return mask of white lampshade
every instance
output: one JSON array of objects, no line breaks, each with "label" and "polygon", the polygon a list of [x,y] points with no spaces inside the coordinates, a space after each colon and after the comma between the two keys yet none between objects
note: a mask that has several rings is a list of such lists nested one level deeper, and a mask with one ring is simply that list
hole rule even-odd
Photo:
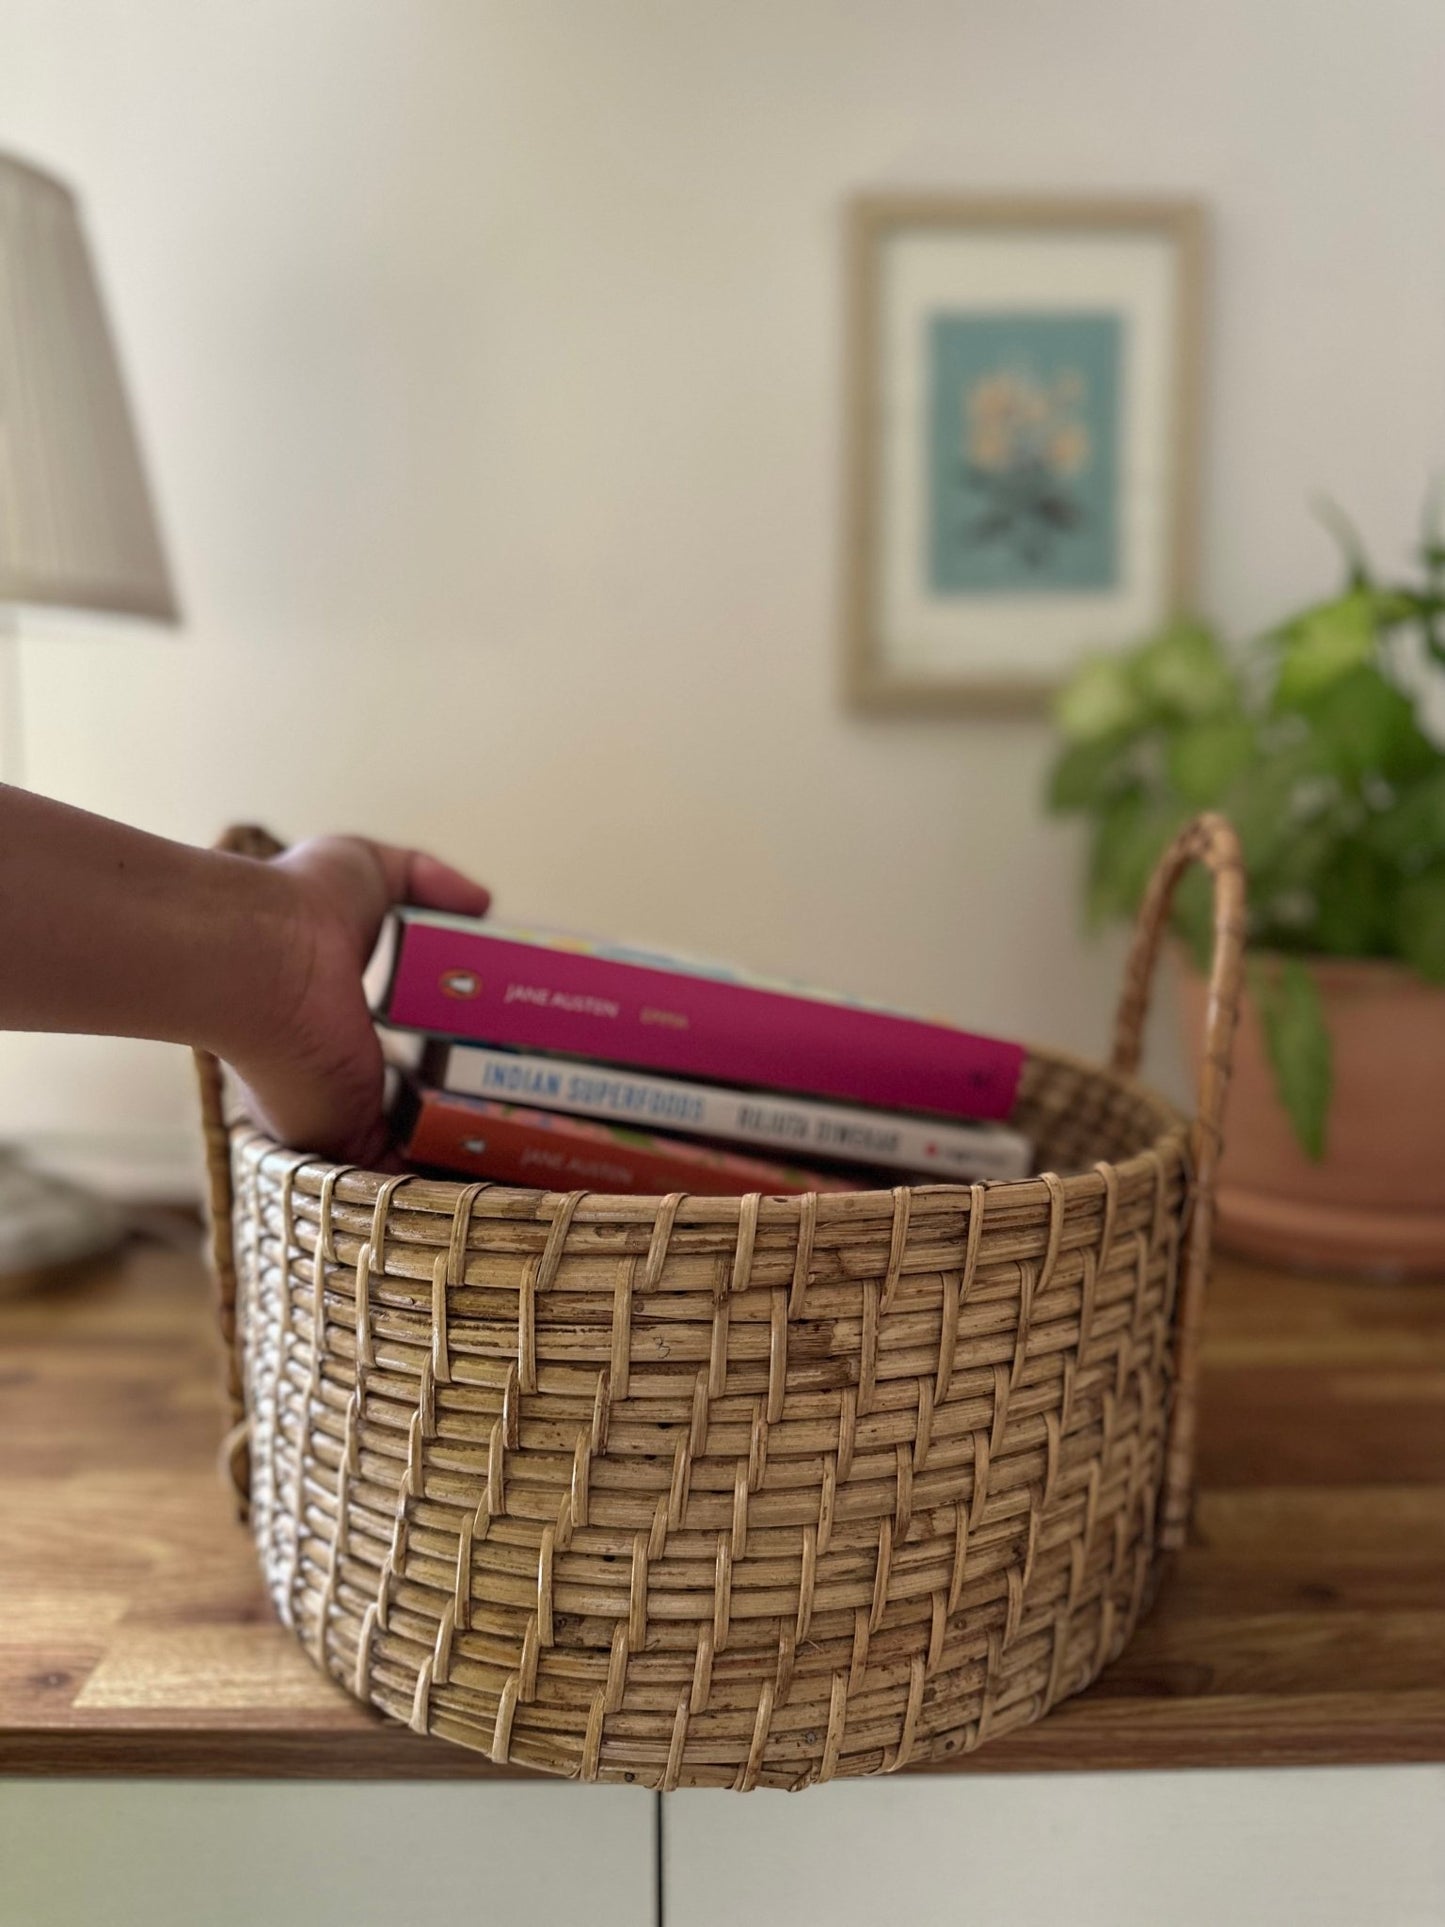
[{"label": "white lampshade", "polygon": [[63,183],[15,159],[0,154],[0,603],[50,604],[176,621],[178,613],[130,411],[75,199]]}]

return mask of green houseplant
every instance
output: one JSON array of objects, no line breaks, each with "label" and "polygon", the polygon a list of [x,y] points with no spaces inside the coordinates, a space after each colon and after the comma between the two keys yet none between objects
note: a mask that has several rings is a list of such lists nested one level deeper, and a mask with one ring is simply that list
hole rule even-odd
[{"label": "green houseplant", "polygon": [[[1445,694],[1445,545],[1428,539],[1418,580],[1380,583],[1346,529],[1347,579],[1340,593],[1231,648],[1204,624],[1181,621],[1126,652],[1088,658],[1061,692],[1056,714],[1063,741],[1050,780],[1049,807],[1089,820],[1087,907],[1091,923],[1132,916],[1157,856],[1180,824],[1203,807],[1225,811],[1240,832],[1250,876],[1249,1026],[1257,1028],[1264,1075],[1294,1136],[1292,1183],[1318,1206],[1354,1209],[1347,1196],[1363,1190],[1385,1211],[1426,1211],[1409,1226],[1426,1266],[1445,1265],[1445,1183],[1435,1203],[1389,1196],[1390,1178],[1360,1177],[1370,1139],[1361,1122],[1361,1077],[1378,1084],[1385,1069],[1378,1035],[1394,1008],[1413,1035],[1398,1040],[1407,1073],[1439,1035],[1441,1058],[1419,1103],[1432,1116],[1445,1080],[1445,989],[1445,946],[1445,753],[1425,726],[1432,689]],[[1204,953],[1209,903],[1200,878],[1182,891],[1176,922],[1184,953]],[[1329,1252],[1387,1264],[1416,1262],[1370,1242],[1381,1231],[1359,1228]],[[1371,1042],[1357,1037],[1364,985],[1373,1009]],[[1397,1110],[1409,1098],[1392,1072],[1382,1099]],[[1311,1256],[1266,1237],[1256,1248],[1271,1255]]]}]

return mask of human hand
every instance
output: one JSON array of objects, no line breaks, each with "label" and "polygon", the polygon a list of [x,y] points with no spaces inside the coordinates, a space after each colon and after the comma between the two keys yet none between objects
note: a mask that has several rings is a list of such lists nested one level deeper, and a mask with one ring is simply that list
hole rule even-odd
[{"label": "human hand", "polygon": [[243,1081],[251,1117],[282,1143],[373,1169],[393,1165],[382,1108],[383,1060],[362,988],[362,975],[389,908],[401,903],[466,915],[483,915],[489,904],[489,892],[435,857],[349,836],[327,836],[303,842],[265,866],[282,914],[266,921],[278,950],[266,988],[225,1053]]},{"label": "human hand", "polygon": [[353,837],[322,837],[270,862],[188,846],[0,784],[0,1029],[137,1037],[188,1045],[223,1059],[240,1074],[256,1121],[297,1149],[370,1165],[389,1161],[382,1111],[383,1064],[364,998],[362,975],[387,910],[399,902],[477,916],[488,908],[488,892],[433,857]]}]

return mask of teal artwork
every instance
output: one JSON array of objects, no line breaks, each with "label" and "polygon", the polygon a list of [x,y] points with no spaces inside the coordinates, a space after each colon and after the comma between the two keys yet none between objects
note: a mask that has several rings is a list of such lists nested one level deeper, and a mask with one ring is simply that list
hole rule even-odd
[{"label": "teal artwork", "polygon": [[944,596],[1114,589],[1119,581],[1119,418],[1123,322],[1114,312],[943,314],[930,317],[927,364],[927,576],[931,592]]}]

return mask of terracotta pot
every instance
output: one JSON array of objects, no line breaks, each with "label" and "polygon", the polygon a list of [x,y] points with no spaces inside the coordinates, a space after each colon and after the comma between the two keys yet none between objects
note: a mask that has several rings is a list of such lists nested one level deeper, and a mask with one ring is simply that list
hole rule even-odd
[{"label": "terracotta pot", "polygon": [[[1430,985],[1403,966],[1389,962],[1320,959],[1310,965],[1321,992],[1333,1046],[1334,1082],[1324,1161],[1313,1164],[1299,1147],[1278,1096],[1257,1013],[1245,991],[1225,1121],[1225,1150],[1220,1169],[1218,1243],[1231,1251],[1272,1262],[1391,1275],[1445,1272],[1445,988]],[[1177,972],[1186,1042],[1197,1068],[1206,986],[1181,953]]]}]

